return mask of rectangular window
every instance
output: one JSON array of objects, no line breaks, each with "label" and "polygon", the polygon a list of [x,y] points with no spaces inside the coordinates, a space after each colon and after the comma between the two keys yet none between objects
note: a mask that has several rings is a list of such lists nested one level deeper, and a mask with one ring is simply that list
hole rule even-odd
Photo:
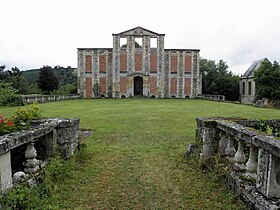
[{"label": "rectangular window", "polygon": [[99,70],[100,72],[104,72],[105,74],[106,70],[106,55],[99,55]]},{"label": "rectangular window", "polygon": [[90,55],[86,55],[85,60],[85,68],[86,72],[92,72],[92,56]]},{"label": "rectangular window", "polygon": [[251,82],[248,82],[248,94],[251,95]]},{"label": "rectangular window", "polygon": [[242,95],[245,95],[245,82],[242,82]]},{"label": "rectangular window", "polygon": [[135,38],[135,48],[142,48],[143,44],[142,46],[142,38]]},{"label": "rectangular window", "polygon": [[127,38],[120,38],[120,48],[127,48]]},{"label": "rectangular window", "polygon": [[171,72],[177,72],[177,68],[178,64],[177,55],[172,55],[171,58]]},{"label": "rectangular window", "polygon": [[157,38],[150,38],[150,48],[157,48]]}]

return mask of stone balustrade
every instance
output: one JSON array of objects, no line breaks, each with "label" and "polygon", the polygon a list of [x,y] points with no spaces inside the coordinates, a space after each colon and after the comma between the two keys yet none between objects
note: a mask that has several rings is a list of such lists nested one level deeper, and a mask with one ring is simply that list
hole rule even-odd
[{"label": "stone balustrade", "polygon": [[30,104],[34,102],[42,103],[54,101],[67,100],[75,99],[79,99],[82,97],[79,95],[73,94],[71,95],[23,95],[21,96],[24,103]]},{"label": "stone balustrade", "polygon": [[216,95],[202,94],[198,94],[197,98],[199,99],[203,99],[217,101],[225,101],[225,96],[223,95]]},{"label": "stone balustrade", "polygon": [[0,192],[3,193],[13,186],[13,175],[17,173],[22,173],[31,174],[36,172],[45,165],[47,159],[57,154],[61,155],[64,158],[69,158],[74,152],[78,145],[79,119],[66,119],[57,118],[53,119],[48,119],[38,120],[34,122],[29,129],[0,136]]},{"label": "stone balustrade", "polygon": [[[231,170],[227,175],[227,183],[235,192],[239,194],[244,201],[253,209],[279,209],[280,189],[280,139],[272,135],[265,134],[253,129],[256,125],[258,121],[251,119],[244,119],[234,118],[230,119],[222,118],[197,118],[197,133],[196,131],[197,140],[202,143],[200,158],[201,162],[215,155],[219,155],[221,157],[227,158],[231,166]],[[280,126],[280,120],[268,120],[266,121],[272,128],[272,134],[276,134],[279,130]]]}]

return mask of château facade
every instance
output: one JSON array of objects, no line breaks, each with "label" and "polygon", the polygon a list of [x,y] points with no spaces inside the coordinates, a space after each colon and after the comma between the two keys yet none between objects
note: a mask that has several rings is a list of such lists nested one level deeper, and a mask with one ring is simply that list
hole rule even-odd
[{"label": "ch\u00e2teau facade", "polygon": [[[165,34],[159,34],[141,27],[137,27],[132,29],[113,35],[113,48],[78,48],[78,93],[85,98],[97,98],[101,97],[118,98],[123,98],[140,95],[158,98],[192,98],[201,93],[202,79],[199,70],[199,49],[164,49],[164,40]],[[155,46],[151,46],[151,41],[154,41]]]}]

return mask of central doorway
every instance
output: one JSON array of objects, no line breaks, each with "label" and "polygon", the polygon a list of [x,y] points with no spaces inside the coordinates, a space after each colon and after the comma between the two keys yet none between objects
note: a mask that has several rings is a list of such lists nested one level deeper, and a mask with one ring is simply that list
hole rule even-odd
[{"label": "central doorway", "polygon": [[143,77],[137,76],[135,77],[134,78],[134,96],[141,95],[143,95]]}]

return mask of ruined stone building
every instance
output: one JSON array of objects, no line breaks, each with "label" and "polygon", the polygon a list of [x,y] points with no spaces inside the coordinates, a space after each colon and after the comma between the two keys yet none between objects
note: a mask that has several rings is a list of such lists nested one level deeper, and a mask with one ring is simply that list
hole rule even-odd
[{"label": "ruined stone building", "polygon": [[141,95],[149,97],[162,98],[182,98],[195,97],[201,93],[201,77],[199,71],[199,49],[164,49],[164,42],[165,34],[161,34],[139,27],[138,27],[113,35],[113,48],[78,48],[78,91],[84,98],[111,97],[115,98],[126,97]]},{"label": "ruined stone building", "polygon": [[240,81],[240,90],[241,102],[245,104],[253,104],[255,96],[255,89],[254,72],[257,71],[260,67],[262,62],[268,59],[266,58],[264,58],[259,60],[253,61],[253,62],[243,75],[241,76]]}]

